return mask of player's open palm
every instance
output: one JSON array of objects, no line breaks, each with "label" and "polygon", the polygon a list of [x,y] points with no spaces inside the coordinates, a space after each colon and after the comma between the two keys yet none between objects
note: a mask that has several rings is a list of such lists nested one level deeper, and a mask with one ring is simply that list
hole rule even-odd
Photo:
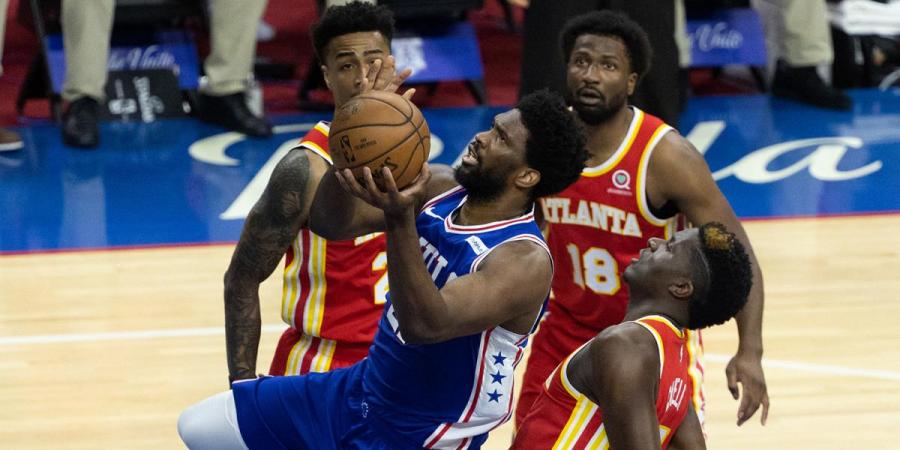
[{"label": "player's open palm", "polygon": [[[395,60],[393,56],[389,56],[383,60],[379,59],[370,65],[364,79],[365,88],[362,92],[373,91],[397,92],[402,83],[413,73],[409,67],[397,73],[396,69]],[[401,95],[405,98],[410,100],[416,89],[409,89]]]},{"label": "player's open palm", "polygon": [[[762,406],[761,417],[761,422],[764,426],[767,420],[769,405],[769,400],[765,378],[760,359],[738,353],[729,362],[726,368],[726,374],[728,387],[734,399],[741,399],[737,415],[737,426],[741,425],[752,417],[755,412]],[[743,393],[737,387],[740,382]]]},{"label": "player's open palm", "polygon": [[389,168],[382,168],[379,179],[380,183],[376,183],[371,170],[367,167],[363,167],[361,179],[355,178],[352,171],[348,169],[334,172],[343,188],[353,195],[373,206],[383,210],[386,216],[400,216],[406,214],[415,215],[417,206],[422,204],[426,193],[426,186],[431,176],[429,165],[425,163],[416,179],[408,186],[403,189],[399,190]]}]

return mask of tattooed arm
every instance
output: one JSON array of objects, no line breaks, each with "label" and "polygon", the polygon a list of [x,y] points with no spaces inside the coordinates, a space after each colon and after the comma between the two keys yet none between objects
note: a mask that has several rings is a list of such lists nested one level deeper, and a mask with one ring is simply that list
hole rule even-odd
[{"label": "tattooed arm", "polygon": [[309,205],[322,174],[327,168],[327,163],[317,156],[309,157],[307,150],[295,149],[286,155],[276,166],[264,192],[247,217],[238,243],[224,278],[225,322],[228,370],[230,380],[256,377],[256,361],[261,328],[259,286],[274,270],[301,227],[305,226],[308,219]]}]

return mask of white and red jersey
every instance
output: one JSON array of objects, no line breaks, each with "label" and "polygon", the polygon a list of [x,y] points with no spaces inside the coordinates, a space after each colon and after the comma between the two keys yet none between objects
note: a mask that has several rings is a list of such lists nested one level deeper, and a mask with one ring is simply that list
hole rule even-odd
[{"label": "white and red jersey", "polygon": [[[512,449],[609,449],[609,444],[600,408],[572,385],[567,375],[568,365],[575,351],[553,373],[545,384],[544,389],[518,430]],[[666,449],[675,431],[686,416],[691,399],[692,382],[688,372],[690,358],[688,354],[686,330],[678,329],[666,318],[656,315],[643,317],[635,321],[653,335],[659,352],[660,368],[658,393],[655,403],[662,449]]]},{"label": "white and red jersey", "polygon": [[[333,368],[331,362],[336,352],[341,353],[339,347],[353,347],[351,361],[342,361],[341,367],[364,357],[373,339],[388,291],[386,244],[383,234],[379,233],[344,241],[326,240],[303,227],[287,251],[283,278],[282,319],[305,337],[291,340],[290,355],[284,355],[286,367],[284,373],[324,372]],[[331,163],[328,147],[329,123],[319,122],[301,141],[299,146],[320,156]]]},{"label": "white and red jersey", "polygon": [[657,144],[672,128],[657,118],[632,107],[634,115],[625,138],[613,155],[601,165],[584,169],[579,179],[562,192],[541,200],[546,228],[546,238],[556,265],[552,286],[553,292],[550,307],[550,315],[562,315],[589,331],[585,340],[607,327],[623,321],[629,295],[621,277],[626,267],[652,237],[667,239],[674,233],[680,215],[667,219],[656,217],[648,205],[646,187],[649,161]]}]

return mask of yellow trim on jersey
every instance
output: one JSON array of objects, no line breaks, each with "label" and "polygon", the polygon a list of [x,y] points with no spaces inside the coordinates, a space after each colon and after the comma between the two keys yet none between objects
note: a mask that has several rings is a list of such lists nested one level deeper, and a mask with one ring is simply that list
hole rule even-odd
[{"label": "yellow trim on jersey", "polygon": [[327,290],[325,275],[325,265],[327,241],[319,236],[311,233],[309,263],[310,287],[309,294],[306,302],[303,319],[303,332],[312,336],[319,336],[323,320],[325,307],[324,303],[326,288]]},{"label": "yellow trim on jersey", "polygon": [[597,412],[598,406],[584,396],[581,396],[573,410],[565,426],[564,426],[552,448],[555,450],[565,450],[572,449],[592,416]]},{"label": "yellow trim on jersey", "polygon": [[302,141],[300,145],[308,148],[306,149],[312,151],[324,159],[330,164],[333,164],[333,161],[330,155],[323,149],[313,141],[308,140],[306,141]]},{"label": "yellow trim on jersey", "polygon": [[637,108],[632,108],[634,115],[631,122],[630,127],[626,134],[626,137],[617,149],[609,159],[600,165],[583,169],[581,176],[590,177],[595,177],[603,175],[613,168],[616,167],[628,152],[637,136],[644,118],[644,112]]},{"label": "yellow trim on jersey", "polygon": [[357,246],[361,245],[367,242],[375,239],[383,235],[383,232],[374,232],[376,233],[371,233],[361,236],[354,238],[354,245]]},{"label": "yellow trim on jersey", "polygon": [[609,445],[607,435],[604,424],[602,422],[585,447],[585,450],[605,450],[609,448]]},{"label": "yellow trim on jersey", "polygon": [[662,323],[669,327],[679,338],[684,338],[683,331],[674,325],[671,320],[663,316],[659,315],[650,315],[639,318],[638,320],[650,320]]},{"label": "yellow trim on jersey", "polygon": [[669,239],[670,228],[670,222],[674,222],[674,219],[665,220],[658,218],[651,212],[647,202],[646,181],[649,164],[652,155],[658,143],[666,133],[673,129],[667,125],[663,124],[655,130],[643,152],[639,165],[636,178],[636,193],[638,208],[644,219],[655,226],[666,227],[666,238]]},{"label": "yellow trim on jersey", "polygon": [[671,431],[672,430],[668,427],[664,425],[660,424],[659,426],[660,436],[660,442],[663,443]]},{"label": "yellow trim on jersey", "polygon": [[304,258],[302,247],[302,230],[292,243],[294,257],[292,262],[284,269],[282,305],[282,320],[296,329],[295,316],[298,300],[298,276],[302,262]]},{"label": "yellow trim on jersey", "polygon": [[[315,153],[324,159],[330,164],[334,163],[329,153],[312,140],[304,140],[300,142],[299,146],[304,147],[308,150]],[[329,131],[330,127],[323,122],[318,122],[313,128],[321,133],[327,139],[329,135]]]},{"label": "yellow trim on jersey", "polygon": [[311,363],[310,371],[312,372],[323,373],[329,371],[331,366],[332,361],[335,350],[336,344],[335,340],[324,339],[320,339],[320,341],[317,352]]},{"label": "yellow trim on jersey", "polygon": [[640,319],[633,322],[646,329],[652,334],[655,339],[657,344],[660,363],[660,379],[662,375],[665,360],[665,356],[662,338],[657,331],[657,330],[648,324],[640,322]]},{"label": "yellow trim on jersey", "polygon": [[303,355],[307,352],[310,347],[312,342],[312,338],[306,334],[301,334],[299,339],[292,348],[289,355],[285,370],[285,375],[299,375],[299,370]]},{"label": "yellow trim on jersey", "polygon": [[585,347],[591,343],[593,338],[580,346],[574,351],[564,360],[559,369],[559,375],[562,385],[572,398],[577,401],[586,396],[576,389],[567,378],[567,369],[569,364],[573,357],[581,351]]},{"label": "yellow trim on jersey", "polygon": [[687,342],[686,347],[689,357],[688,375],[693,380],[693,390],[692,397],[694,409],[701,423],[702,428],[705,424],[704,416],[705,412],[703,397],[703,376],[698,367],[701,363],[703,351],[700,341],[700,332],[693,330],[686,330],[686,338]]}]

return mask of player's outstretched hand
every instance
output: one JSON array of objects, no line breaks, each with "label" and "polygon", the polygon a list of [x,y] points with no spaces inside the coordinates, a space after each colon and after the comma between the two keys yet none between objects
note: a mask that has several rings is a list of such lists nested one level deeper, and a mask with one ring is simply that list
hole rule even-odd
[{"label": "player's outstretched hand", "polygon": [[416,179],[408,186],[401,190],[398,189],[389,168],[385,167],[381,169],[381,179],[384,190],[380,188],[374,179],[371,170],[367,167],[363,167],[361,180],[356,179],[350,169],[345,169],[335,172],[339,182],[345,190],[369,204],[383,210],[386,216],[397,216],[407,214],[415,214],[415,208],[420,205],[426,194],[426,187],[431,175],[428,163],[425,163]]},{"label": "player's outstretched hand", "polygon": [[[760,358],[738,353],[729,362],[726,368],[726,373],[728,388],[735,400],[742,399],[737,414],[737,426],[741,425],[752,417],[759,407],[762,406],[761,417],[761,424],[766,425],[769,407],[769,400],[765,378]],[[742,394],[738,387],[739,382],[743,390]]]},{"label": "player's outstretched hand", "polygon": [[[364,83],[366,87],[364,91],[378,90],[389,92],[396,92],[402,84],[412,73],[411,69],[407,68],[397,74],[396,69],[395,60],[393,56],[389,56],[383,60],[381,59],[376,60],[370,65],[365,77]],[[409,100],[415,92],[415,89],[409,89],[401,95]]]}]

